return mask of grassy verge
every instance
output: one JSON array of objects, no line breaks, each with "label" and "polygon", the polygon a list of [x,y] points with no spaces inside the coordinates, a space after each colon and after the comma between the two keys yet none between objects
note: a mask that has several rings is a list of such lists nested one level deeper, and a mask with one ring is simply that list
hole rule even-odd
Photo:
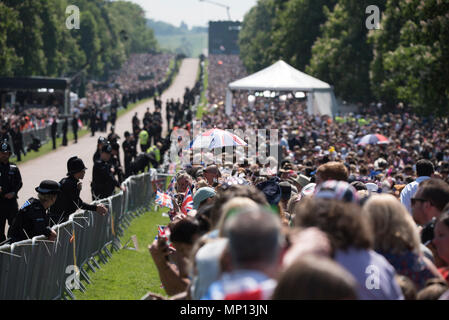
[{"label": "grassy verge", "polygon": [[130,103],[126,109],[122,107],[123,108],[118,109],[117,116],[117,118],[121,117],[122,115],[126,114],[131,111],[136,107],[153,99],[154,98],[145,98],[147,99],[143,99],[131,104]]},{"label": "grassy verge", "polygon": [[88,271],[92,284],[86,284],[86,292],[75,291],[76,300],[139,300],[149,291],[160,294],[166,295],[159,279],[158,273],[148,250],[148,245],[153,242],[157,233],[157,225],[166,225],[169,221],[168,217],[162,217],[162,212],[166,212],[168,209],[159,209],[161,210],[148,212],[133,220],[130,226],[125,232],[121,240],[122,245],[125,245],[132,235],[136,235],[138,242],[138,250],[123,249],[118,252],[114,252],[111,258],[107,264],[100,264],[102,268],[94,273]]},{"label": "grassy verge", "polygon": [[208,60],[204,60],[204,73],[203,86],[203,90],[201,93],[200,101],[198,107],[196,116],[198,120],[202,118],[203,112],[204,114],[207,110],[207,100],[206,93],[208,89]]},{"label": "grassy verge", "polygon": [[[49,153],[53,151],[53,145],[52,140],[48,140],[50,141],[42,145],[38,152],[30,150],[25,156],[22,154],[21,162],[17,162],[16,156],[14,155],[11,156],[11,162],[16,162],[14,163],[22,164],[26,162],[37,158],[41,156]],[[73,131],[68,131],[67,135],[68,147],[74,140]],[[89,132],[88,128],[85,128],[78,131],[78,140]],[[56,139],[56,143],[57,151],[62,145],[62,136]]]},{"label": "grassy verge", "polygon": [[[182,62],[181,58],[180,60],[173,59],[175,60],[171,60],[168,69],[168,71],[164,80],[165,82],[170,76],[170,75],[175,67],[176,67],[178,71],[182,63]],[[176,73],[173,77],[173,80],[176,75]]]}]

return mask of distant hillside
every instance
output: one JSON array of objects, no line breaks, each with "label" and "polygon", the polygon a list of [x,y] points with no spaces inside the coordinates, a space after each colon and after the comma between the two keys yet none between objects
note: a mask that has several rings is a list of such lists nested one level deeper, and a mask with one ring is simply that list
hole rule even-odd
[{"label": "distant hillside", "polygon": [[190,30],[185,23],[181,22],[181,26],[177,27],[168,23],[160,21],[156,21],[152,19],[147,19],[147,25],[153,29],[155,36],[161,49],[165,49],[177,53],[183,53],[187,56],[192,57],[198,57],[208,45],[208,27],[194,27]]}]

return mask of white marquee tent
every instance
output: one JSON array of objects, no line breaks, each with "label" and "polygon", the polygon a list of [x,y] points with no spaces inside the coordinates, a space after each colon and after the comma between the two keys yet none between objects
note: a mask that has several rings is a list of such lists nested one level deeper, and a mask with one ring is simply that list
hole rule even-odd
[{"label": "white marquee tent", "polygon": [[305,92],[307,95],[307,107],[309,114],[315,114],[328,115],[332,117],[335,113],[337,108],[337,102],[332,87],[328,84],[322,81],[297,70],[285,62],[281,60],[274,64],[245,78],[233,82],[228,85],[226,100],[226,112],[229,116],[232,112],[232,91],[242,90],[255,91],[271,91],[284,92],[288,91],[299,92]]}]

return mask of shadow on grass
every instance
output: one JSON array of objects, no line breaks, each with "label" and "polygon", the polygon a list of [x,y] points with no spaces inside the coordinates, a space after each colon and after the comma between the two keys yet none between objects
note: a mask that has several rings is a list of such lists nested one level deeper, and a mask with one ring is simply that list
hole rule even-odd
[{"label": "shadow on grass", "polygon": [[[88,270],[88,274],[92,284],[88,284],[83,279],[82,282],[86,288],[85,294],[77,290],[73,291],[77,300],[139,300],[149,291],[166,296],[165,289],[161,288],[161,284],[156,267],[148,250],[148,245],[153,242],[157,233],[157,225],[165,225],[169,223],[169,219],[161,214],[168,211],[165,209],[160,209],[156,211],[149,211],[134,219],[129,227],[120,239],[122,245],[125,245],[131,238],[131,236],[136,235],[138,244],[138,250],[134,250],[127,248],[123,248],[118,251],[114,251],[111,257],[107,263],[103,263],[97,260],[101,268],[94,271]],[[132,240],[127,246],[133,247]]]}]

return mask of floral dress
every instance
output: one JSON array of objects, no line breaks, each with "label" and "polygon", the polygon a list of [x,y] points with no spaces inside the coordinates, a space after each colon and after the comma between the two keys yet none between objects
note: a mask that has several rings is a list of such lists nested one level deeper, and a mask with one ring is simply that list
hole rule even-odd
[{"label": "floral dress", "polygon": [[417,290],[424,288],[427,280],[436,277],[427,266],[422,256],[419,255],[411,251],[401,253],[397,254],[390,253],[378,252],[385,257],[396,270],[397,273],[404,276],[410,278],[415,285]]}]

